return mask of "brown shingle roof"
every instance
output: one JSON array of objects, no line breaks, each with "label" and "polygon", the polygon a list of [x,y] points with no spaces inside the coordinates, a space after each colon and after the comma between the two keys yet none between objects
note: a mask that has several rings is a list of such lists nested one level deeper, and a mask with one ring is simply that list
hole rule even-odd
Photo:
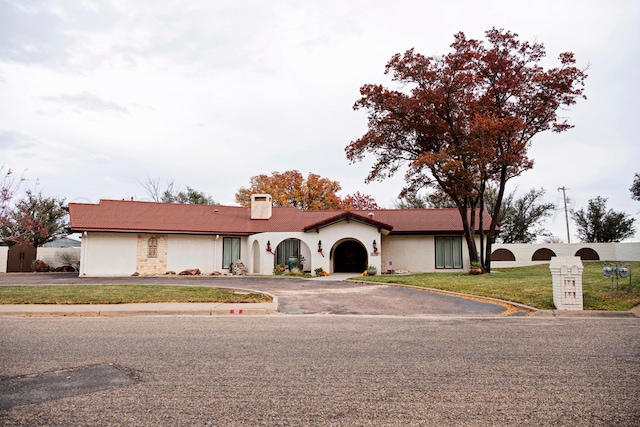
[{"label": "brown shingle roof", "polygon": [[[340,220],[354,218],[377,227],[392,230],[391,234],[411,234],[462,233],[462,224],[457,209],[428,209],[349,211],[301,211],[293,207],[273,207],[271,219],[265,220],[251,220],[250,207],[179,204],[130,201],[102,200],[97,204],[69,203],[71,228],[75,231],[115,231],[244,235],[264,232],[290,232],[308,230]],[[484,229],[488,229],[490,218],[485,212]]]}]

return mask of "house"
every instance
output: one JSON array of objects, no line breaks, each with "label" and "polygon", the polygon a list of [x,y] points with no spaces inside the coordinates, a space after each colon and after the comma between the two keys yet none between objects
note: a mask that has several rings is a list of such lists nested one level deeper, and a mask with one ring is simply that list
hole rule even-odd
[{"label": "house", "polygon": [[[363,272],[370,264],[385,273],[391,264],[393,269],[415,272],[452,271],[465,271],[471,266],[462,231],[462,224],[457,209],[423,209],[356,211],[301,211],[294,207],[273,207],[270,194],[252,195],[251,207],[159,203],[151,202],[102,200],[97,204],[69,203],[71,230],[82,234],[80,275],[92,276],[144,274],[152,275],[198,268],[204,274],[228,271],[232,263],[242,259],[250,274],[273,274],[274,266],[302,256],[303,270],[312,272],[319,267],[328,272]],[[485,212],[484,224],[487,228],[491,220]]]},{"label": "house", "polygon": [[49,248],[80,248],[82,243],[78,240],[68,237],[63,237],[50,242],[44,244],[42,247]]}]

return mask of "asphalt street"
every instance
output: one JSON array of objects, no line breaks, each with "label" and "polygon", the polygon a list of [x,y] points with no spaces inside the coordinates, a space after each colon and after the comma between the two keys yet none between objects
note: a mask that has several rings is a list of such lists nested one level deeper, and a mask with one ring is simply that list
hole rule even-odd
[{"label": "asphalt street", "polygon": [[73,318],[0,318],[0,424],[7,426],[195,426],[305,425],[309,426],[550,425],[638,426],[640,419],[640,319],[507,317],[481,318],[413,318],[380,316],[284,315],[280,316],[253,316]]}]

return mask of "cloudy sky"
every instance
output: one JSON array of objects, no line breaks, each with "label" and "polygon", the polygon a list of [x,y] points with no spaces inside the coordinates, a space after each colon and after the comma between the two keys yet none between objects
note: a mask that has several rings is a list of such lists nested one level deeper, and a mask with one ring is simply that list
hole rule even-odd
[{"label": "cloudy sky", "polygon": [[[630,198],[629,188],[635,172],[640,172],[639,126],[640,4],[637,0],[556,0],[516,1],[320,0],[316,1],[270,0],[145,1],[141,0],[0,0],[0,165],[26,175],[28,187],[79,202],[98,202],[101,198],[149,200],[141,184],[150,178],[203,190],[222,204],[234,204],[234,193],[254,175],[296,169],[306,175],[310,172],[341,182],[343,196],[358,191],[372,195],[382,207],[392,207],[403,184],[402,175],[382,183],[363,184],[373,159],[350,166],[343,149],[366,131],[366,114],[351,109],[364,83],[387,83],[383,67],[393,54],[413,48],[427,56],[445,54],[458,30],[473,38],[482,38],[485,30],[495,27],[518,33],[521,39],[545,44],[550,66],[560,52],[573,51],[581,68],[589,66],[586,92],[587,98],[564,113],[576,127],[562,134],[544,133],[534,138],[530,153],[536,166],[509,184],[521,194],[534,187],[547,189],[546,199],[562,208],[562,185],[576,210],[587,205],[589,199],[599,195],[609,199],[608,206],[635,216],[640,230],[640,204]],[[566,240],[564,214],[561,208],[547,223],[547,228]]]}]

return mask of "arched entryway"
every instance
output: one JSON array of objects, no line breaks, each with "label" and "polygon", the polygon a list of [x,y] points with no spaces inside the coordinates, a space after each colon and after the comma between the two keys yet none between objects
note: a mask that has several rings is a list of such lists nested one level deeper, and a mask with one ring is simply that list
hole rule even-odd
[{"label": "arched entryway", "polygon": [[353,240],[347,240],[338,244],[335,249],[333,258],[334,268],[334,272],[363,272],[367,267],[368,258],[366,249],[360,242]]}]

